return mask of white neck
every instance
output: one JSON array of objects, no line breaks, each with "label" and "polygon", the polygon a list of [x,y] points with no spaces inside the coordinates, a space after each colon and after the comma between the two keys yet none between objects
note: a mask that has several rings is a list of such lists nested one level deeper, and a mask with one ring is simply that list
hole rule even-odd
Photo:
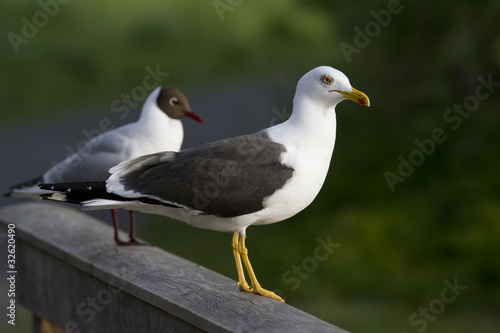
[{"label": "white neck", "polygon": [[150,94],[143,106],[139,120],[137,122],[137,126],[143,130],[149,141],[155,145],[159,150],[168,150],[177,151],[179,150],[183,140],[183,127],[180,119],[174,119],[165,114],[157,105],[156,100],[158,96],[160,88]]},{"label": "white neck", "polygon": [[149,95],[145,102],[141,111],[139,122],[148,122],[156,120],[161,118],[165,114],[157,105],[156,101],[159,95],[161,87],[158,87]]},{"label": "white neck", "polygon": [[310,154],[315,155],[319,158],[328,160],[328,164],[332,155],[334,147],[336,134],[336,123],[335,106],[328,107],[317,105],[307,98],[301,98],[296,96],[291,117],[284,123],[276,125],[268,130],[273,140],[286,144],[289,148],[296,150],[305,156]]},{"label": "white neck", "polygon": [[312,202],[321,189],[327,175],[334,147],[336,131],[336,119],[334,106],[327,108],[316,104],[305,98],[295,98],[292,116],[285,122],[270,128],[266,131],[272,140],[286,146],[286,151],[281,154],[281,163],[294,169],[294,176],[285,185],[282,191],[276,191],[274,196],[264,203],[269,207],[273,207],[273,214],[276,214],[278,220],[285,219],[299,212]]}]

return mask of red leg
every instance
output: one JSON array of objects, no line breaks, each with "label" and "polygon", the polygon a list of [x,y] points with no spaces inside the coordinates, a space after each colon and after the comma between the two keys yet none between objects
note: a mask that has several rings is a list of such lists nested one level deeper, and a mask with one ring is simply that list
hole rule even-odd
[{"label": "red leg", "polygon": [[134,211],[130,211],[130,239],[127,241],[122,241],[119,237],[119,231],[117,217],[117,212],[116,208],[111,210],[113,220],[114,230],[114,239],[116,244],[120,246],[139,245],[148,245],[148,244],[140,242],[136,239],[135,230],[135,220]]},{"label": "red leg", "polygon": [[148,245],[148,244],[138,241],[136,237],[135,226],[135,211],[131,210],[130,213],[130,229],[128,245]]},{"label": "red leg", "polygon": [[129,237],[131,241],[136,241],[135,223],[135,211],[131,210],[130,213],[130,230]]},{"label": "red leg", "polygon": [[114,231],[114,239],[116,244],[119,245],[125,245],[126,242],[123,242],[119,237],[119,231],[117,217],[117,210],[115,209],[111,209],[112,219],[113,219]]}]

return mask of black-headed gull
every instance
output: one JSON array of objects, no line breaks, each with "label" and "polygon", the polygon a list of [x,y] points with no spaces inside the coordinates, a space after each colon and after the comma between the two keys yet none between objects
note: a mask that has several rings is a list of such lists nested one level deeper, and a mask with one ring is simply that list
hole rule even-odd
[{"label": "black-headed gull", "polygon": [[[43,175],[32,180],[12,187],[8,196],[37,196],[41,193],[38,184],[52,182],[75,182],[92,180],[96,181],[105,180],[109,177],[109,169],[124,161],[144,155],[166,150],[173,151],[179,151],[183,141],[183,128],[180,118],[187,117],[202,123],[202,119],[191,110],[187,98],[178,90],[171,87],[166,86],[156,88],[148,97],[142,109],[139,120],[98,135],[89,141],[74,154],[68,157],[48,170]],[[140,244],[135,238],[135,225],[133,211],[130,216],[130,238],[128,242],[120,240],[118,234],[118,227],[115,208],[112,213],[115,232],[114,236],[117,244],[122,245]]]}]

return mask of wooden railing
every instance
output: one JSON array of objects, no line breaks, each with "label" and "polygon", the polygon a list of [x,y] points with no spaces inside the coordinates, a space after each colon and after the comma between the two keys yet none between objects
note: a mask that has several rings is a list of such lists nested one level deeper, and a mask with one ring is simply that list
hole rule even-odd
[{"label": "wooden railing", "polygon": [[140,246],[118,247],[113,243],[111,227],[73,208],[45,203],[25,203],[0,208],[0,232],[8,235],[7,239],[14,253],[7,274],[14,277],[15,295],[9,301],[27,308],[34,316],[33,332],[200,332],[346,332],[341,329],[286,304],[253,294],[238,291],[235,281],[153,246]]}]

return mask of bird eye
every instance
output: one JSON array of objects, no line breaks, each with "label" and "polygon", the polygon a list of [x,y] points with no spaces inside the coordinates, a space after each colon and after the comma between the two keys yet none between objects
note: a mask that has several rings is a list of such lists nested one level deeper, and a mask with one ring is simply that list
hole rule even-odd
[{"label": "bird eye", "polygon": [[176,106],[175,105],[179,104],[179,101],[177,97],[173,97],[169,100],[169,104],[172,106]]},{"label": "bird eye", "polygon": [[322,78],[322,82],[325,84],[329,85],[333,83],[334,80],[331,77],[327,76],[323,76]]}]

